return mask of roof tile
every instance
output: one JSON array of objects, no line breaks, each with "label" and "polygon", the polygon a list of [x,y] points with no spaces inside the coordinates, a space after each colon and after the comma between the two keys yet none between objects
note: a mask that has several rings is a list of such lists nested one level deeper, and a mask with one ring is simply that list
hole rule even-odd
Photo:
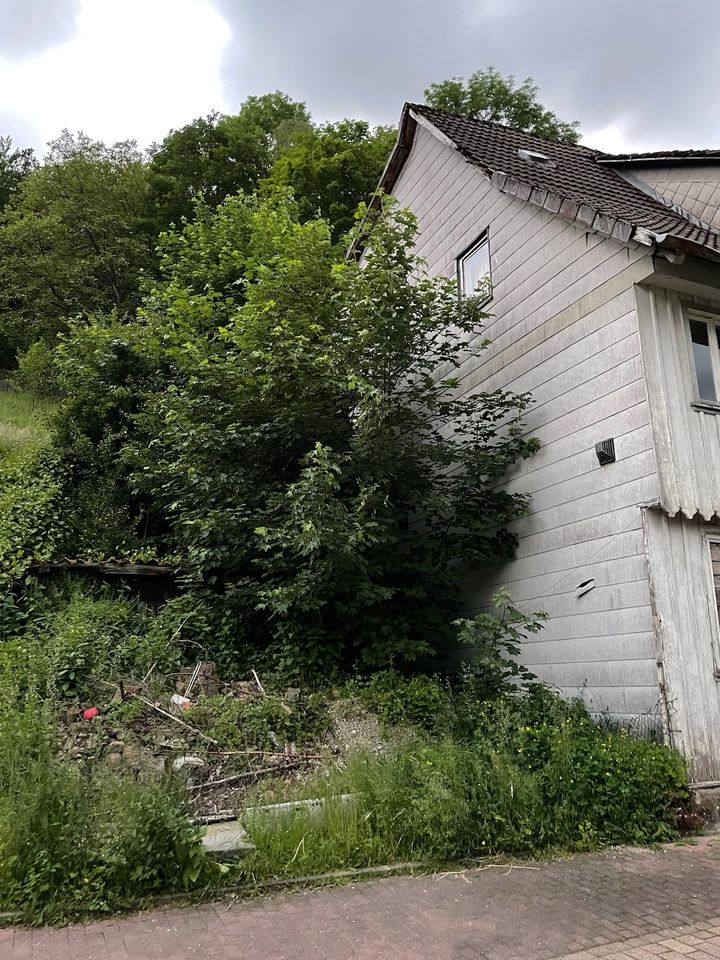
[{"label": "roof tile", "polygon": [[[698,244],[720,253],[720,233],[697,225],[653,196],[646,193],[604,162],[613,158],[585,146],[549,141],[516,129],[485,121],[476,120],[436,110],[425,105],[407,104],[410,110],[428,120],[455,145],[459,152],[499,184],[501,174],[506,175],[504,191],[525,199],[544,193],[562,198],[560,214],[590,224],[618,220],[631,226]],[[530,150],[545,156],[552,162],[546,163],[520,158],[517,150]],[[701,155],[704,151],[678,151],[677,154]]]}]

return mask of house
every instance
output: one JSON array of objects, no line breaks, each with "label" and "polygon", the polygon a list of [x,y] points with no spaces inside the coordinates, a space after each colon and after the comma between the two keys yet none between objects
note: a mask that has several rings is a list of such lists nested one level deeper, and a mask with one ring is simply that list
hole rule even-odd
[{"label": "house", "polygon": [[480,277],[489,275],[489,349],[473,354],[459,371],[462,391],[508,388],[534,395],[526,426],[543,447],[509,476],[510,487],[531,494],[532,514],[513,525],[520,542],[514,561],[466,576],[463,587],[469,611],[481,609],[496,586],[507,585],[518,605],[550,614],[546,628],[524,645],[524,664],[568,696],[581,695],[594,713],[607,712],[627,723],[662,726],[666,739],[692,758],[694,781],[720,785],[720,378],[720,151],[687,151],[611,156],[580,146],[554,143],[499,125],[462,118],[419,105],[404,106],[398,139],[379,186],[416,214],[419,222],[418,250],[431,273],[457,276],[462,292],[473,293]]}]

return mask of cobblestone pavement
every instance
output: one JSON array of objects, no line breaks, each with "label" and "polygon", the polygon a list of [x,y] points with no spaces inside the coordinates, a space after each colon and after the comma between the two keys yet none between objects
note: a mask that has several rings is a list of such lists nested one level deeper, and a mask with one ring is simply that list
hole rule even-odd
[{"label": "cobblestone pavement", "polygon": [[656,851],[624,849],[541,865],[477,869],[455,874],[393,878],[291,894],[250,902],[228,901],[182,909],[168,908],[82,926],[43,930],[0,929],[0,960],[185,960],[192,957],[213,960],[460,960],[511,958],[526,960],[720,960],[720,836],[710,836],[688,845],[673,845]]}]

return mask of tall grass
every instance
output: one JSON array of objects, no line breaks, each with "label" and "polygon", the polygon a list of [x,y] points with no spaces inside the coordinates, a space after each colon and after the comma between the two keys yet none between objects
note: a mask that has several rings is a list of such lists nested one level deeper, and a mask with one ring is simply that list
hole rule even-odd
[{"label": "tall grass", "polygon": [[[488,713],[488,726],[471,739],[416,739],[381,757],[359,752],[351,756],[345,769],[315,778],[286,799],[316,795],[325,798],[324,811],[302,810],[280,818],[254,816],[247,826],[259,849],[247,866],[256,877],[306,875],[349,866],[360,867],[396,861],[421,861],[438,864],[500,854],[529,855],[592,849],[606,844],[663,842],[677,836],[678,811],[687,794],[685,761],[670,749],[634,738],[625,732],[598,729],[579,709],[560,708],[565,718],[528,718],[528,702],[510,696]],[[353,794],[354,803],[339,802],[342,794]]]},{"label": "tall grass", "polygon": [[13,391],[0,390],[0,459],[29,446],[43,443],[48,434],[47,418],[54,408],[51,402],[42,400],[34,400],[25,394]]}]

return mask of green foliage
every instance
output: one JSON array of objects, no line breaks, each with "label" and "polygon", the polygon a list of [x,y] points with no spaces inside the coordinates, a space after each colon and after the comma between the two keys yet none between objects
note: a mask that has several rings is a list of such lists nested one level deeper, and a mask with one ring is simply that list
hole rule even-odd
[{"label": "green foliage", "polygon": [[426,102],[432,107],[472,118],[498,123],[525,131],[546,139],[575,144],[579,138],[579,122],[565,122],[541,104],[537,98],[539,89],[531,78],[527,78],[517,87],[513,76],[503,77],[493,66],[472,74],[466,82],[458,76],[432,85],[425,91]]},{"label": "green foliage", "polygon": [[319,215],[330,223],[334,239],[339,239],[353,226],[355,212],[359,203],[366,201],[376,188],[393,146],[396,135],[395,129],[385,127],[371,128],[367,122],[355,120],[343,120],[338,123],[312,128],[298,135],[293,145],[280,153],[264,186],[268,188],[290,187],[298,206],[300,219],[304,221]]},{"label": "green foliage", "polygon": [[157,676],[177,670],[183,660],[186,646],[195,635],[189,625],[198,608],[191,597],[178,597],[166,604],[158,616],[154,616],[142,602],[121,595],[107,587],[69,580],[53,587],[30,586],[13,611],[6,611],[6,628],[0,612],[0,639],[6,640],[0,647],[0,687],[16,689],[16,700],[21,701],[31,687],[42,699],[63,698],[82,700],[91,697],[98,679],[104,682],[139,680],[154,665]]},{"label": "green foliage", "polygon": [[52,144],[43,166],[31,172],[19,186],[0,221],[0,368],[12,366],[14,352],[26,350],[36,339],[52,340],[72,316],[113,309],[127,315],[138,303],[139,273],[152,265],[152,244],[145,228],[148,184],[146,166],[132,141],[108,147],[80,134],[75,138],[66,131]]},{"label": "green foliage", "polygon": [[231,695],[202,698],[188,713],[188,720],[203,730],[222,746],[275,750],[287,743],[301,745],[314,742],[329,729],[329,721],[323,698],[319,695],[302,696],[290,708],[279,696],[269,695],[253,701],[245,700]]},{"label": "green foliage", "polygon": [[0,390],[0,466],[7,463],[14,454],[32,448],[38,448],[46,444],[48,437],[47,416],[53,409],[51,404],[36,400],[26,394],[11,390]]},{"label": "green foliage", "polygon": [[511,555],[515,541],[507,525],[528,510],[524,496],[504,492],[500,482],[510,466],[537,446],[523,435],[522,416],[530,397],[502,391],[459,396],[454,372],[464,361],[470,339],[475,353],[487,344],[479,337],[484,316],[473,297],[459,300],[451,280],[428,277],[412,250],[416,229],[413,217],[386,204],[374,224],[364,266],[341,259],[324,221],[297,222],[295,205],[278,197],[262,202],[235,198],[163,241],[160,280],[148,292],[136,323],[109,320],[75,324],[54,353],[64,398],[55,426],[65,469],[82,492],[65,516],[67,553],[86,556],[90,550],[175,556],[192,588],[213,592],[214,657],[244,667],[263,665],[291,679],[337,676],[356,665],[364,671],[396,663],[427,663],[454,638],[451,622],[460,612],[452,563],[479,564]]},{"label": "green foliage", "polygon": [[[356,752],[349,757],[346,768],[312,780],[290,796],[326,797],[326,813],[298,812],[279,822],[258,817],[251,822],[251,833],[259,848],[247,868],[259,876],[305,875],[338,868],[411,860],[442,863],[500,854],[537,855],[556,850],[584,850],[611,843],[653,843],[676,838],[678,809],[687,797],[685,761],[670,749],[595,726],[580,707],[565,705],[545,691],[527,697],[505,696],[490,705],[473,741],[444,739],[408,741],[380,757]],[[335,798],[351,793],[355,803],[341,803]]]},{"label": "green foliage", "polygon": [[448,683],[437,677],[421,675],[406,677],[392,670],[375,672],[367,681],[353,681],[347,685],[348,692],[358,698],[366,708],[376,714],[383,723],[389,726],[412,725],[434,732],[447,732],[453,726],[453,705]]},{"label": "green foliage", "polygon": [[10,708],[5,700],[0,705],[0,780],[4,786],[0,798],[0,908],[20,912],[26,921],[37,923],[62,920],[89,913],[104,913],[136,904],[139,898],[163,891],[186,890],[215,878],[218,869],[207,860],[201,847],[199,830],[187,818],[179,788],[170,781],[147,781],[101,772],[84,775],[75,765],[56,759],[51,707],[30,696],[23,707]]},{"label": "green foliage", "polygon": [[55,356],[50,346],[45,341],[39,340],[30,345],[28,349],[17,358],[17,369],[13,375],[13,384],[31,398],[35,404],[39,400],[55,399],[59,393],[58,372]]},{"label": "green foliage", "polygon": [[295,132],[309,128],[309,116],[303,103],[295,102],[279,91],[261,96],[251,96],[244,102],[236,115],[211,114],[170,133],[155,152],[150,165],[151,204],[154,227],[157,233],[192,217],[197,200],[212,208],[220,204],[228,196],[241,192],[251,193],[270,169],[274,158],[280,148],[292,142]]},{"label": "green foliage", "polygon": [[520,664],[521,645],[528,635],[539,633],[548,617],[543,612],[524,613],[514,606],[509,592],[503,587],[492,598],[493,611],[477,614],[473,619],[457,619],[454,624],[458,629],[458,639],[460,646],[466,647],[470,658],[464,674],[465,687],[481,702],[497,696],[511,683],[526,685],[536,679],[534,675]]},{"label": "green foliage", "polygon": [[34,151],[30,148],[13,148],[12,138],[0,136],[0,214],[14,196],[23,180],[36,168],[37,164],[34,155]]},{"label": "green foliage", "polygon": [[51,556],[55,546],[62,538],[62,519],[61,515],[62,487],[57,455],[52,451],[31,445],[0,461],[0,595],[8,588],[14,580],[23,574],[32,561],[47,559]]}]

